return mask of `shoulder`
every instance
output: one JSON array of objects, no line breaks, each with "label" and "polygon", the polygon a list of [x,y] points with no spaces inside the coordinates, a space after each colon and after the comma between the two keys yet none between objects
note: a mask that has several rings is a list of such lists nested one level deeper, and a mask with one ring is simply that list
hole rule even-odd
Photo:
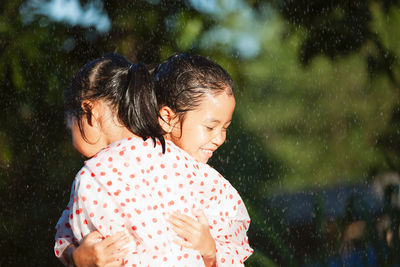
[{"label": "shoulder", "polygon": [[201,163],[200,166],[201,171],[205,173],[203,174],[207,177],[209,177],[215,181],[213,181],[216,185],[217,183],[225,185],[223,186],[225,187],[233,187],[228,180],[215,169],[209,165],[207,164]]},{"label": "shoulder", "polygon": [[128,138],[117,141],[113,143],[106,147],[98,153],[93,157],[85,162],[85,165],[91,169],[96,169],[96,167],[107,165],[123,164],[128,161],[132,162],[134,161],[141,162],[141,158],[150,157],[162,153],[161,145],[158,141],[155,145],[151,139],[143,140],[144,139],[133,137],[135,138]]},{"label": "shoulder", "polygon": [[223,212],[227,216],[234,217],[239,220],[248,221],[250,220],[247,210],[241,197],[239,193],[234,186],[217,171],[210,166],[206,164],[201,164],[201,170],[208,181],[209,185],[213,188],[211,190],[215,192],[218,196],[218,205],[224,208]]},{"label": "shoulder", "polygon": [[240,203],[241,202],[241,198],[238,191],[236,189],[231,183],[216,170],[207,164],[200,164],[200,169],[203,174],[203,176],[209,179],[209,183],[220,192],[220,195],[224,197],[226,199],[235,200]]},{"label": "shoulder", "polygon": [[156,166],[160,166],[164,161],[164,165],[167,165],[168,159],[163,156],[161,144],[150,139],[144,140],[140,138],[127,138],[113,143],[105,148],[93,157],[85,162],[85,168],[89,171],[91,176],[100,183],[106,183],[111,180],[113,180],[113,184],[126,182],[127,178],[143,174],[149,170],[154,170]]},{"label": "shoulder", "polygon": [[71,197],[79,193],[80,192],[84,191],[89,188],[88,184],[90,184],[91,180],[92,178],[93,180],[94,175],[87,167],[85,164],[78,172],[75,177],[74,181],[71,188]]}]

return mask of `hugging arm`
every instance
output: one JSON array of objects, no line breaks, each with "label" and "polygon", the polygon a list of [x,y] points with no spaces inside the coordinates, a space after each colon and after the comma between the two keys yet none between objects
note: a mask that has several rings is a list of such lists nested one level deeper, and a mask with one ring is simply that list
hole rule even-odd
[{"label": "hugging arm", "polygon": [[[196,174],[197,177],[196,182],[189,180],[186,190],[195,193],[198,201],[195,205],[198,210],[194,216],[198,219],[196,220],[185,215],[176,213],[169,217],[174,221],[169,220],[174,226],[173,230],[187,242],[181,244],[199,251],[203,257],[203,261],[207,258],[213,258],[212,261],[204,261],[206,265],[215,260],[217,266],[243,266],[245,261],[253,252],[249,245],[247,235],[250,219],[243,201],[237,191],[231,186],[229,182],[213,169],[206,165],[195,166],[194,169],[199,171],[195,173],[185,167],[186,172],[182,176],[187,177],[191,174]],[[204,238],[210,235],[214,242],[209,242]],[[192,234],[197,232],[202,234],[196,235]],[[213,249],[215,253],[208,253]]]},{"label": "hugging arm", "polygon": [[[69,221],[70,211],[73,201],[73,195],[72,193],[68,204],[57,223],[56,228],[56,232],[54,250],[55,254],[64,265],[68,265],[72,264],[71,259],[72,261],[72,253],[74,248],[78,245],[75,238],[73,237],[73,233],[70,226]],[[73,190],[75,186],[75,181],[72,186]]]},{"label": "hugging arm", "polygon": [[56,255],[64,265],[69,266],[85,267],[88,266],[105,266],[109,267],[122,265],[120,260],[127,254],[127,248],[120,250],[127,245],[131,240],[130,236],[121,231],[111,236],[105,238],[96,230],[84,236],[80,244],[72,231],[69,219],[71,218],[71,211],[73,208],[73,204],[76,199],[75,182],[73,183],[71,197],[67,207],[63,212],[57,224],[56,228],[57,232],[55,238],[55,243],[54,250]]},{"label": "hugging arm", "polygon": [[[173,213],[168,220],[172,225],[172,229],[181,237],[186,241],[178,240],[174,241],[180,245],[200,251],[206,266],[243,266],[244,261],[251,255],[253,251],[249,245],[247,235],[249,220],[243,220],[224,218],[220,221],[227,222],[223,224],[219,223],[215,220],[208,220],[215,222],[214,227],[220,227],[213,230],[213,237],[208,228],[214,228],[208,224],[207,219],[202,210],[194,212],[198,221],[195,220],[181,213]],[[208,242],[209,239],[214,239],[210,242]]]},{"label": "hugging arm", "polygon": [[220,235],[217,235],[215,238],[217,253],[216,252],[217,260],[217,266],[243,266],[244,261],[251,255],[253,251],[250,247],[248,242],[247,233],[248,222],[243,221],[239,220],[233,220],[230,222],[232,226],[228,232],[224,232]]},{"label": "hugging arm", "polygon": [[211,235],[208,222],[206,216],[202,210],[193,210],[192,212],[196,219],[188,216],[180,212],[173,212],[167,219],[170,224],[172,228],[178,235],[182,239],[175,239],[174,242],[181,246],[199,251],[202,256],[203,261],[206,267],[210,267],[215,266],[216,260],[216,245],[214,240]]}]

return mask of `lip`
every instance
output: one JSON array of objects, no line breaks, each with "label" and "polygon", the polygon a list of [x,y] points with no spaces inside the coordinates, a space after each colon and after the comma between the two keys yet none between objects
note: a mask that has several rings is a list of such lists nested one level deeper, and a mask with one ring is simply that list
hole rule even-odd
[{"label": "lip", "polygon": [[201,148],[200,150],[205,157],[210,158],[212,157],[213,153],[215,150],[216,149],[209,149]]}]

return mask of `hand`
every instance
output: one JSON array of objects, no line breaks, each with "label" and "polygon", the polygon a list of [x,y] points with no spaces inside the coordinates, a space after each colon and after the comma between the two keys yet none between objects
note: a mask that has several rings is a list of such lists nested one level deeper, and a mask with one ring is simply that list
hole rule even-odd
[{"label": "hand", "polygon": [[72,256],[75,266],[80,267],[104,266],[105,267],[122,266],[122,259],[125,257],[129,250],[128,248],[124,248],[129,242],[133,242],[133,238],[129,234],[125,232],[119,232],[112,236],[108,237],[103,240],[102,235],[98,231],[94,231],[86,236],[83,240],[82,244],[74,250]]},{"label": "hand", "polygon": [[177,239],[173,241],[177,244],[187,248],[191,248],[199,251],[205,261],[215,261],[216,255],[216,245],[214,240],[210,233],[208,221],[205,215],[202,210],[191,211],[197,220],[179,212],[173,212],[166,220],[171,223],[172,229],[174,231],[183,239]]}]

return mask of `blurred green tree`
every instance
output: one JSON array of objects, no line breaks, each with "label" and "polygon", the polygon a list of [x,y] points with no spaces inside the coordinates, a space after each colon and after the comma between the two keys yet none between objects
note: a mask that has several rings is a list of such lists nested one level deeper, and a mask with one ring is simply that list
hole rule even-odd
[{"label": "blurred green tree", "polygon": [[[158,62],[177,52],[195,52],[211,57],[225,67],[233,75],[236,85],[237,107],[228,142],[217,153],[211,164],[225,175],[243,196],[253,221],[249,234],[256,253],[247,262],[249,266],[274,266],[273,260],[282,266],[296,266],[303,262],[285,235],[285,225],[281,225],[278,211],[263,204],[267,197],[278,193],[325,187],[345,183],[363,183],[373,178],[375,174],[390,170],[399,170],[399,92],[399,21],[398,1],[378,0],[348,2],[344,1],[241,0],[223,1],[194,1],[141,0],[129,1],[103,0],[105,11],[111,22],[111,29],[105,33],[98,32],[95,26],[72,26],[67,22],[55,22],[48,16],[22,12],[29,1],[16,0],[0,2],[0,111],[0,211],[0,250],[6,255],[0,258],[0,266],[54,266],[59,264],[52,253],[54,226],[67,201],[73,177],[84,160],[72,148],[63,115],[63,90],[75,71],[85,63],[110,51],[117,51],[133,61]],[[93,1],[80,1],[82,6]]]}]

